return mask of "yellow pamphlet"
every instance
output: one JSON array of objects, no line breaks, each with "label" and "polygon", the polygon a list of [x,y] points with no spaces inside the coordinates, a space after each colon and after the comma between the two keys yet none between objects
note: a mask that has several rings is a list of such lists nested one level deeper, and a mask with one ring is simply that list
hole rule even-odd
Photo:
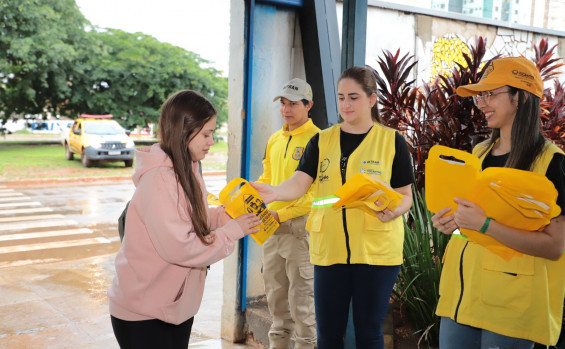
[{"label": "yellow pamphlet", "polygon": [[219,195],[219,200],[225,207],[226,211],[231,217],[235,218],[247,213],[252,213],[261,218],[260,231],[249,235],[261,246],[275,231],[278,228],[279,224],[270,212],[256,190],[244,179],[240,178],[235,178],[228,183],[222,190]]},{"label": "yellow pamphlet", "polygon": [[[371,176],[366,174],[357,173],[333,194],[340,198],[332,207],[337,207],[344,206],[347,208],[358,208],[376,216],[376,211],[381,211],[387,208],[392,210],[398,207],[402,200],[403,195],[397,192]],[[378,200],[383,206],[377,206],[374,202]]]}]

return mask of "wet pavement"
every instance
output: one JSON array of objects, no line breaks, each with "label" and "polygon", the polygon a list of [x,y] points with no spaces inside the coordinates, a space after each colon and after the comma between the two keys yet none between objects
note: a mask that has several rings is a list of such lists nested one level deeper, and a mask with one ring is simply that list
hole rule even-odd
[{"label": "wet pavement", "polygon": [[[106,293],[114,274],[114,256],[120,245],[116,225],[117,218],[135,189],[130,181],[80,184],[71,183],[29,187],[11,186],[7,183],[0,183],[0,348],[74,348],[107,349],[118,348],[110,323]],[[211,267],[207,280],[202,306],[195,318],[189,348],[251,348],[247,346],[229,343],[220,339],[223,265],[219,262]],[[205,177],[209,191],[217,194],[225,184],[225,175]]]}]

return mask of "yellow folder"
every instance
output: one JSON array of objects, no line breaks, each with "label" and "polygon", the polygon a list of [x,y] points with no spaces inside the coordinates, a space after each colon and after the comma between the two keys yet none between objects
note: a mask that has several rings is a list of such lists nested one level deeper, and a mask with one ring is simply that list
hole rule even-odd
[{"label": "yellow folder", "polygon": [[275,231],[278,228],[279,224],[272,215],[258,193],[245,179],[239,178],[235,178],[228,183],[222,190],[219,195],[219,200],[225,207],[226,211],[231,217],[235,218],[247,213],[252,213],[261,218],[260,231],[249,235],[261,246]]}]

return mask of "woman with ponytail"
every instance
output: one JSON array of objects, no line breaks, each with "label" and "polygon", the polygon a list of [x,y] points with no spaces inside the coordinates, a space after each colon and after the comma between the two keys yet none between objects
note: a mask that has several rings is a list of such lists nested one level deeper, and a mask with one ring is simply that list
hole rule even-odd
[{"label": "woman with ponytail", "polygon": [[[412,193],[411,186],[414,180],[409,150],[403,137],[394,130],[381,125],[377,107],[377,90],[375,74],[371,69],[355,66],[344,71],[338,81],[338,107],[341,117],[340,123],[320,132],[310,139],[294,175],[277,186],[253,183],[265,201],[292,201],[302,196],[313,184],[314,190],[312,208],[306,228],[310,233],[310,260],[314,267],[314,297],[319,349],[343,348],[350,304],[352,304],[356,343],[356,348],[371,349],[384,347],[382,327],[393,287],[400,269],[404,234],[402,215],[408,211],[412,203]],[[403,195],[402,203],[394,210],[385,209],[372,215],[359,208],[331,207],[337,200],[332,194],[357,173],[365,173],[373,176]]]},{"label": "woman with ponytail", "polygon": [[159,142],[148,148],[137,149],[133,181],[136,187],[127,212],[124,238],[115,260],[116,275],[108,292],[112,325],[118,342],[122,349],[164,348],[173,349],[187,349],[194,316],[198,311],[202,297],[207,267],[232,253],[237,239],[259,230],[260,219],[251,213],[231,220],[222,207],[208,208],[206,201],[207,193],[197,162],[204,158],[212,145],[217,112],[210,102],[198,92],[183,89],[166,100],[162,107],[159,122]]}]

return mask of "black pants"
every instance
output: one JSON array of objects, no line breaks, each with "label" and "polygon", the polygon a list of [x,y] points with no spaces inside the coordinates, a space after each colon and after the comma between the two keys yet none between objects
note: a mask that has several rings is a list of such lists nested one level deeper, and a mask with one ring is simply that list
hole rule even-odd
[{"label": "black pants", "polygon": [[115,336],[121,349],[187,349],[194,317],[178,325],[167,323],[157,319],[138,321],[126,321],[111,316],[111,322]]},{"label": "black pants", "polygon": [[355,334],[356,348],[363,349],[384,349],[384,340],[382,327],[387,311],[392,290],[400,270],[400,266],[385,266],[358,264],[337,264],[329,266],[314,266],[314,297],[317,327],[317,344],[319,349],[344,349],[344,338],[348,321],[350,303],[353,308],[353,319]]}]

